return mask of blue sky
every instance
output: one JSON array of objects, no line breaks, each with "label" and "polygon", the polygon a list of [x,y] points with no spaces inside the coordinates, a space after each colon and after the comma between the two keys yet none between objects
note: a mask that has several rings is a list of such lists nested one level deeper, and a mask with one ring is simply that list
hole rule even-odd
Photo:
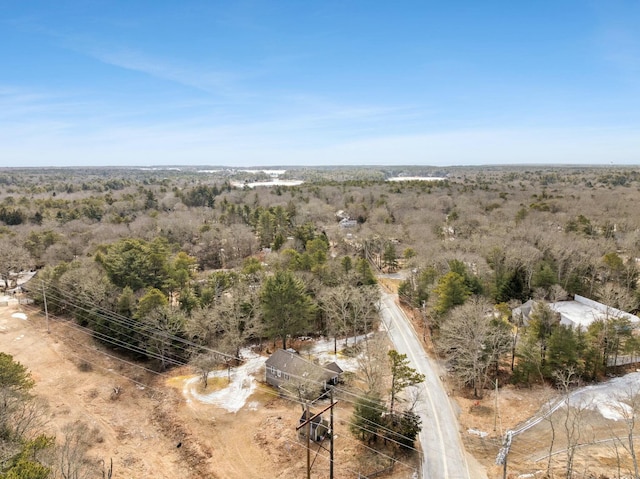
[{"label": "blue sky", "polygon": [[161,165],[226,165],[230,166],[388,164],[460,165],[510,163],[555,163],[640,164],[640,2],[636,0],[436,1],[260,1],[68,0],[48,1],[2,0],[0,8],[0,166]]}]

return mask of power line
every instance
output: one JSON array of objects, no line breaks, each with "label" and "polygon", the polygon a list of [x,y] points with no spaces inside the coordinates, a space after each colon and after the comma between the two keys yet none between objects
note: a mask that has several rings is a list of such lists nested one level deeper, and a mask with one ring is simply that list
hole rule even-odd
[{"label": "power line", "polygon": [[[73,295],[52,284],[50,288],[58,294],[53,298],[55,303],[66,308],[68,306],[87,313],[101,314],[103,318],[112,319],[114,323],[124,326],[137,329],[139,322],[101,307],[92,301],[86,301],[95,308],[90,310],[84,305],[79,305]],[[186,362],[153,353],[148,350],[86,327],[72,323],[76,329],[81,329],[94,337],[109,344],[126,349],[132,352],[144,355],[170,363],[176,366],[185,366]],[[369,420],[358,415],[353,416],[372,424],[377,430],[369,429],[361,425],[358,426],[365,431],[418,453],[423,454],[419,450],[398,441],[389,436],[406,439],[413,442],[414,440],[382,425],[376,424]],[[170,340],[177,339],[187,345],[210,351],[214,353],[237,359],[237,358],[197,344],[161,330],[162,335]],[[352,396],[358,399],[367,399],[365,397],[343,389],[336,389],[343,394]],[[128,335],[109,327],[106,328],[111,331],[137,342],[137,338]],[[142,336],[149,338],[153,331],[144,329]],[[345,401],[355,404],[355,401],[344,398]],[[317,384],[324,384],[320,381],[311,381]],[[382,436],[378,430],[388,433]],[[308,378],[298,377],[305,380],[310,381]]]},{"label": "power line", "polygon": [[[49,288],[57,293],[55,300],[57,305],[69,306],[89,314],[96,314],[102,319],[108,319],[114,324],[129,328],[138,333],[143,337],[150,338],[152,334],[156,334],[163,338],[179,344],[174,346],[178,347],[183,351],[187,351],[187,347],[197,348],[228,359],[241,361],[241,359],[237,357],[194,342],[154,327],[104,308],[98,305],[91,300],[84,301],[94,308],[89,310],[86,305],[76,303],[75,296],[67,292],[56,286],[50,285]],[[133,340],[137,339],[121,331],[115,330],[108,322],[105,326],[112,332],[126,337]]]},{"label": "power line", "polygon": [[[118,373],[72,351],[66,351],[66,353],[80,360],[88,363],[113,375],[121,377],[139,386],[150,389],[162,395],[166,392],[146,383],[134,379],[123,374]],[[100,354],[146,371],[161,377],[170,378],[168,374],[155,371],[140,365],[108,353],[103,350],[93,350]],[[412,470],[416,471],[416,468],[411,465],[390,456],[365,444],[361,443],[360,446],[371,452]],[[83,334],[91,335],[91,329],[76,324],[70,321],[59,320],[55,323],[65,328],[71,328]],[[275,397],[283,397],[272,389],[259,385],[260,390]],[[285,396],[285,399],[300,404],[304,403],[292,397]],[[83,348],[88,350],[89,348],[81,343],[75,343]],[[348,425],[353,424],[352,421],[342,421]],[[52,315],[52,319],[59,319],[56,315]],[[375,433],[376,432],[365,428],[369,432]],[[391,440],[386,438],[392,442],[397,442]],[[57,333],[56,336],[61,337]],[[304,447],[299,444],[298,446]]]},{"label": "power line", "polygon": [[[95,309],[90,309],[74,301],[75,297],[70,293],[66,292],[57,286],[51,286],[59,293],[55,300],[57,304],[69,305],[87,313],[96,313],[101,314],[103,319],[111,319],[116,324],[128,327],[138,332],[141,322],[103,308],[92,301],[88,301]],[[140,331],[143,338],[150,338],[152,333],[158,332],[165,338],[176,341],[201,350],[205,350],[234,360],[241,361],[241,358],[218,351],[214,349],[185,339],[161,330],[154,330],[150,327]],[[146,350],[134,344],[130,344],[94,330],[88,329],[98,335],[99,339],[103,339],[107,342],[130,350],[142,354],[146,354]],[[119,330],[115,330],[107,323],[107,329],[113,332],[123,336],[137,343],[137,338],[126,334]],[[355,397],[358,399],[367,399],[363,396],[343,389],[336,388],[341,392]],[[313,381],[308,378],[296,377],[317,384],[322,384],[322,381]],[[178,360],[174,360],[175,365],[183,365],[187,363]],[[181,348],[186,351],[185,347]],[[155,358],[160,359],[156,355]]]},{"label": "power line", "polygon": [[[393,430],[354,413],[354,417],[362,420],[371,425],[372,429],[361,424],[357,425],[351,421],[347,421],[348,425],[353,425],[369,433],[382,438],[385,440],[401,446],[407,449],[412,450],[421,455],[422,452],[406,443],[402,443],[392,437],[393,436],[413,442],[413,439]],[[97,333],[98,339],[115,346],[121,347],[135,353],[146,354],[155,359],[162,359],[158,355],[148,352],[141,348],[110,337],[101,333]],[[79,331],[92,337],[96,337],[96,331],[71,321],[62,320],[61,324]],[[357,399],[365,399],[367,398],[343,389],[336,388],[337,391],[343,394],[353,396]],[[323,382],[311,379],[301,376],[292,375],[293,378],[314,382],[318,385],[324,384]],[[189,364],[187,362],[176,360],[170,361],[177,366],[184,366]],[[135,364],[104,352],[101,353],[129,364]],[[352,404],[357,402],[346,398],[342,400]],[[51,316],[57,319],[56,314]],[[144,369],[148,371],[152,370],[142,367]],[[156,374],[161,375],[160,373],[153,371]],[[289,396],[289,400],[295,400]],[[276,392],[272,394],[278,395]]]}]

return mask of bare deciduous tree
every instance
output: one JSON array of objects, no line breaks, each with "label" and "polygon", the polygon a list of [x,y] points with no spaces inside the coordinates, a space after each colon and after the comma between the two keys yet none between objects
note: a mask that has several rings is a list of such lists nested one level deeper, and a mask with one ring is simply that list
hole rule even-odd
[{"label": "bare deciduous tree", "polygon": [[572,387],[579,383],[579,378],[576,369],[572,366],[559,370],[553,373],[558,388],[563,391],[564,399],[564,404],[562,426],[565,434],[566,446],[566,454],[565,471],[567,479],[571,479],[574,473],[576,453],[581,441],[585,436],[586,432],[585,428],[584,419],[585,413],[589,406],[589,402],[578,401],[570,402],[571,395],[570,394]]},{"label": "bare deciduous tree", "polygon": [[376,286],[360,286],[342,285],[337,287],[325,290],[322,295],[322,308],[326,315],[329,325],[329,329],[334,338],[334,350],[338,349],[336,337],[339,334],[345,334],[345,346],[348,346],[349,333],[353,333],[354,339],[359,332],[369,332],[378,311],[379,291]]},{"label": "bare deciduous tree", "polygon": [[88,452],[93,444],[99,439],[99,430],[90,428],[86,423],[79,421],[75,421],[64,426],[62,430],[63,434],[63,441],[57,446],[58,472],[63,479],[86,479],[97,477],[99,470],[97,463],[88,456]]},{"label": "bare deciduous tree", "polygon": [[[631,385],[625,390],[617,395],[615,409],[622,418],[626,429],[626,437],[623,439],[614,434],[617,441],[627,452],[631,456],[633,467],[633,475],[634,479],[640,479],[640,472],[635,447],[634,435],[637,422],[638,414],[640,411],[640,386],[636,385]],[[620,469],[620,458],[618,454],[618,466]]]},{"label": "bare deciduous tree", "polygon": [[480,397],[489,377],[491,367],[495,365],[502,355],[510,351],[512,342],[508,326],[498,319],[494,317],[492,305],[484,298],[474,297],[452,311],[450,317],[441,323],[439,346],[444,353],[454,373],[463,384],[472,385],[475,397]]},{"label": "bare deciduous tree", "polygon": [[213,353],[205,353],[197,356],[190,362],[197,370],[200,376],[203,389],[207,390],[208,382],[210,372],[212,371],[222,363],[220,356]]},{"label": "bare deciduous tree", "polygon": [[365,384],[365,391],[375,393],[382,395],[383,391],[383,379],[388,376],[389,368],[386,342],[383,337],[377,336],[361,343],[362,353],[357,357],[358,365],[358,376]]},{"label": "bare deciduous tree", "polygon": [[191,317],[187,318],[185,327],[188,335],[199,342],[199,344],[217,349],[222,343],[226,343],[224,349],[237,357],[241,348],[251,337],[261,337],[262,333],[261,314],[259,299],[259,290],[249,285],[239,283],[220,295],[217,301],[205,308],[194,310]]},{"label": "bare deciduous tree", "polygon": [[30,267],[33,262],[29,253],[25,248],[10,241],[4,240],[0,242],[0,278],[4,283],[4,289],[8,289],[12,286],[13,276]]},{"label": "bare deciduous tree", "polygon": [[306,402],[315,400],[322,394],[325,384],[323,376],[324,372],[322,368],[309,365],[308,366],[297,370],[295,375],[290,374],[287,380],[279,388],[286,392],[298,400],[303,412],[304,412]]}]

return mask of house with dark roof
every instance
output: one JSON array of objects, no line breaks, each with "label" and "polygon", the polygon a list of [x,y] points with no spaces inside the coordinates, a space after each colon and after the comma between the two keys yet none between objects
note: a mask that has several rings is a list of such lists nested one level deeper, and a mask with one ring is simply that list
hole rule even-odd
[{"label": "house with dark roof", "polygon": [[329,385],[336,385],[343,370],[334,362],[322,366],[304,358],[295,352],[287,350],[279,349],[272,354],[267,360],[265,364],[265,381],[274,387],[279,388],[286,383],[291,380],[309,379],[315,381],[321,381],[325,384],[323,389],[327,389]]}]

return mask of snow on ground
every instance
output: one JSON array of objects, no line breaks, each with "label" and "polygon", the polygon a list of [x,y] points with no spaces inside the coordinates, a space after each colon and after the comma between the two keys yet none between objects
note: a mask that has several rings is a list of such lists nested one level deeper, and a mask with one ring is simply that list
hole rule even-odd
[{"label": "snow on ground", "polygon": [[231,181],[231,185],[238,188],[248,187],[249,188],[254,188],[260,186],[264,186],[268,187],[280,185],[287,186],[297,186],[303,184],[304,182],[300,180],[284,180],[274,179],[269,181],[247,182]]},{"label": "snow on ground", "polygon": [[18,275],[16,283],[19,286],[24,284],[31,280],[36,274],[36,271],[23,271],[18,274]]},{"label": "snow on ground", "polygon": [[624,420],[626,415],[631,412],[631,407],[627,404],[628,398],[640,394],[640,372],[633,372],[620,377],[617,377],[605,382],[581,388],[571,394],[569,400],[569,404],[575,407],[586,408],[598,412],[604,417],[611,420]]},{"label": "snow on ground", "polygon": [[404,177],[392,177],[387,179],[387,181],[391,182],[412,181],[439,181],[446,180],[446,178],[444,177],[431,177],[411,176],[408,176]]},{"label": "snow on ground", "polygon": [[[255,376],[262,368],[267,358],[256,354],[247,347],[241,351],[241,357],[245,358],[245,362],[241,365],[231,369],[230,376],[231,380],[226,388],[209,393],[204,393],[200,392],[201,387],[200,382],[200,376],[191,377],[185,380],[183,388],[183,394],[187,399],[215,405],[225,409],[230,412],[238,412],[245,404],[250,395],[254,392],[257,386]],[[229,372],[225,369],[209,373],[209,378],[220,377],[226,378]]]},{"label": "snow on ground", "polygon": [[[321,366],[331,362],[336,362],[343,371],[355,372],[358,368],[358,358],[342,354],[341,350],[345,348],[345,338],[338,339],[337,344],[338,354],[334,355],[334,338],[322,338],[313,342],[310,348],[301,350],[300,354],[305,357],[318,360]],[[373,337],[371,332],[368,336],[360,335],[355,337],[355,343],[361,342],[367,337]],[[354,346],[354,336],[347,338],[347,346]]]},{"label": "snow on ground", "polygon": [[27,320],[27,316],[25,313],[19,312],[17,312],[12,314],[12,317],[15,318],[23,320]]},{"label": "snow on ground", "polygon": [[[202,403],[215,405],[231,412],[237,412],[245,406],[247,400],[256,389],[258,384],[256,378],[263,370],[267,357],[256,354],[249,348],[243,348],[240,356],[246,360],[242,365],[231,369],[229,384],[222,389],[209,393],[201,392],[200,376],[196,375],[185,379],[183,385],[183,394],[187,401],[197,401]],[[334,356],[334,339],[321,339],[316,341],[309,341],[309,348],[300,353],[304,358],[318,359],[321,365],[334,361],[345,371],[356,371],[358,367],[357,358],[348,357],[340,353],[340,349],[344,347],[344,339],[338,340],[338,354]],[[209,378],[226,378],[229,372],[225,369],[209,373]],[[352,337],[347,341],[350,346],[354,344],[354,338]],[[365,336],[357,336],[356,342],[364,340]],[[255,409],[257,404],[251,402],[248,407]]]}]

